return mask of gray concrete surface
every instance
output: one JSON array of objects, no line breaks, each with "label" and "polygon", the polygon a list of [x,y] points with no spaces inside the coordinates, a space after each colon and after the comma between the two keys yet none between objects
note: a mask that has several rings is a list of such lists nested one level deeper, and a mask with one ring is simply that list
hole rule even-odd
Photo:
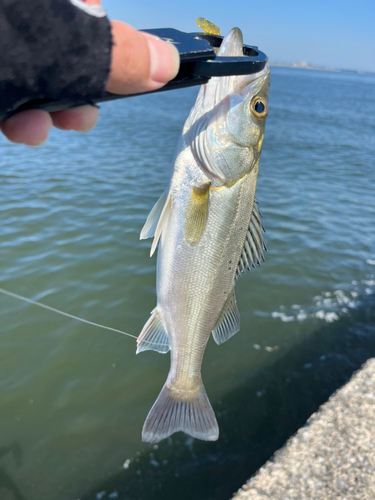
[{"label": "gray concrete surface", "polygon": [[234,500],[262,500],[269,498],[276,500],[315,499],[375,500],[375,357],[366,362],[350,381],[332,396],[283,447],[233,496]]}]

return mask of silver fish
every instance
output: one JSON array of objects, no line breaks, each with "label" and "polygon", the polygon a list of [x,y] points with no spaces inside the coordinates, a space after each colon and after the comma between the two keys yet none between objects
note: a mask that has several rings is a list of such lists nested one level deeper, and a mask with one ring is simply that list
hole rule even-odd
[{"label": "silver fish", "polygon": [[[254,196],[264,132],[270,81],[269,64],[261,72],[252,75],[215,78],[201,88],[196,101],[185,124],[177,146],[173,171],[169,186],[150,213],[141,234],[141,240],[154,235],[151,256],[159,242],[157,266],[157,305],[138,338],[138,352],[151,349],[164,353],[171,350],[171,367],[166,383],[146,419],[142,433],[143,442],[158,442],[179,430],[203,440],[217,440],[219,433],[217,422],[201,379],[201,365],[206,345],[212,331],[214,339],[219,345],[234,335],[240,328],[240,318],[234,294],[235,279],[243,272],[263,260],[264,239],[262,233],[262,224]],[[218,53],[221,56],[242,56],[243,39],[240,29],[234,28],[223,41]]]}]

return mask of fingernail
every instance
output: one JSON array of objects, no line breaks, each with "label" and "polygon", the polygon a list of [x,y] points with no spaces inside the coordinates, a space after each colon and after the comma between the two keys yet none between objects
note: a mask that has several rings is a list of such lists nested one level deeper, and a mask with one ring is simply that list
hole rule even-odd
[{"label": "fingernail", "polygon": [[174,45],[163,41],[159,39],[148,39],[148,43],[149,47],[151,64],[151,79],[157,83],[166,83],[174,78],[178,73],[180,62],[179,53]]}]

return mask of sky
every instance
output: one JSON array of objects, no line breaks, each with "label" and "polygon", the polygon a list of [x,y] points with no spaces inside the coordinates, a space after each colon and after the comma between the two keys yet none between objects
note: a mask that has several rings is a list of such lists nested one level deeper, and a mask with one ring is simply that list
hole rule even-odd
[{"label": "sky", "polygon": [[235,25],[243,31],[244,43],[257,46],[268,55],[270,61],[291,63],[302,61],[315,65],[344,69],[375,72],[375,0],[314,0],[264,0],[260,2],[229,0],[216,1],[208,0],[204,1],[192,0],[188,2],[165,0],[145,0],[141,1],[119,0],[102,0],[102,4],[111,20],[122,20],[138,29],[170,27],[188,32],[200,31],[195,22],[197,17],[204,17],[216,24],[225,36]]}]

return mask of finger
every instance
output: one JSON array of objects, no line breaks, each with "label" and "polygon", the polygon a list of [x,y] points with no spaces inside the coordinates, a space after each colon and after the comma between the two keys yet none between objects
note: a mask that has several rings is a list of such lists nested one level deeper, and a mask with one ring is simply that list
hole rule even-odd
[{"label": "finger", "polygon": [[49,114],[43,110],[29,110],[18,113],[8,119],[1,122],[0,126],[3,133],[10,141],[17,143],[22,143],[31,146],[38,146],[44,143],[48,137],[49,130],[52,126],[52,120]]},{"label": "finger", "polygon": [[173,45],[163,41],[158,38],[141,32],[123,23],[116,21],[111,22],[113,40],[111,70],[109,78],[106,88],[106,90],[112,93],[123,94],[130,94],[154,90],[161,87],[176,76],[179,68],[179,55],[177,50]]},{"label": "finger", "polygon": [[61,111],[50,112],[53,124],[56,128],[63,130],[73,130],[81,132],[91,130],[96,125],[98,118],[98,108],[90,105],[85,105],[70,109]]},{"label": "finger", "polygon": [[101,5],[101,0],[83,0],[84,2],[85,3],[89,5]]}]

